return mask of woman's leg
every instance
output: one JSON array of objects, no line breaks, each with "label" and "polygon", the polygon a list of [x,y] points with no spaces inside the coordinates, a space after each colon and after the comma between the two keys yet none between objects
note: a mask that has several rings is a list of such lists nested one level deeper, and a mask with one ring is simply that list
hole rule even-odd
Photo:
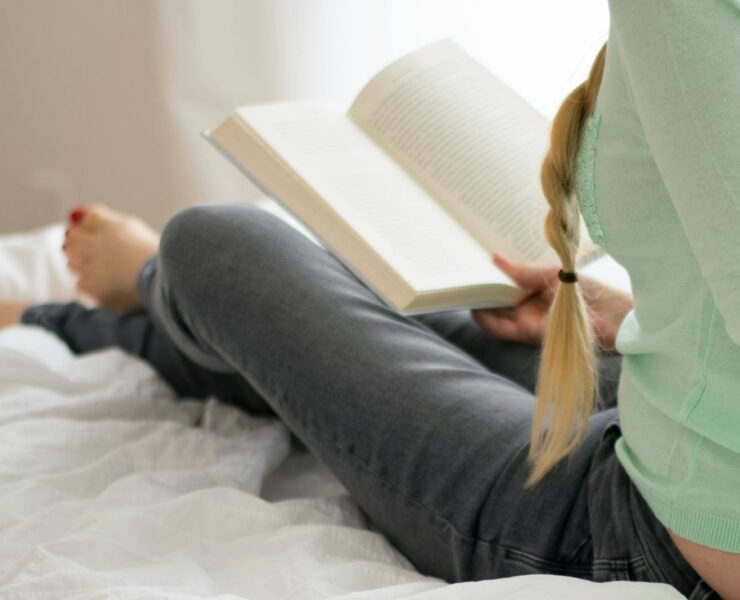
[{"label": "woman's leg", "polygon": [[[147,361],[181,397],[204,398],[211,396],[259,414],[273,414],[272,409],[236,371],[226,372],[210,370],[192,361],[180,351],[169,336],[155,324],[147,311],[143,309],[121,312],[98,308],[87,308],[75,302],[37,304],[18,311],[22,323],[41,326],[57,336],[68,345],[73,352],[80,354],[110,347],[118,347]],[[418,316],[414,318],[469,354],[488,369],[534,392],[539,360],[539,347],[492,339],[485,334],[471,317],[469,311],[459,311]],[[600,359],[601,409],[610,408],[616,405],[616,391],[622,358],[617,355],[601,355]],[[156,267],[150,264],[145,270],[149,277],[153,276]]]},{"label": "woman's leg", "polygon": [[522,488],[528,473],[527,454],[533,399],[526,389],[492,372],[418,321],[402,317],[384,304],[330,255],[275,218],[259,210],[243,206],[194,207],[176,215],[164,232],[159,260],[144,292],[145,303],[182,351],[193,360],[217,369],[239,371],[308,447],[328,464],[373,521],[423,572],[452,580],[481,579],[535,572],[553,572],[597,579],[650,577],[637,544],[630,503],[632,489],[611,448],[616,417],[614,408],[592,416],[582,445],[532,490]]},{"label": "woman's leg", "polygon": [[[441,336],[473,357],[491,371],[517,383],[534,394],[540,359],[540,347],[526,344],[490,338],[477,324],[468,311],[454,311],[412,317],[421,322]],[[621,371],[622,357],[617,354],[600,353],[598,357],[599,387],[599,399],[597,410],[616,407],[618,382]]]},{"label": "woman's leg", "polygon": [[[602,579],[647,577],[646,564],[659,565],[660,575],[651,579],[671,582],[682,590],[695,583],[695,575],[674,547],[619,468],[610,445],[618,429],[613,422],[603,436],[592,461],[587,494],[575,486],[567,486],[567,495],[554,503],[542,487],[536,489],[545,512],[538,512],[536,497],[523,506],[514,506],[522,490],[517,484],[507,497],[507,481],[518,481],[523,455],[518,446],[506,447],[496,430],[506,426],[506,418],[474,425],[475,403],[466,402],[461,409],[469,418],[452,418],[449,432],[443,432],[438,449],[423,441],[434,437],[434,420],[446,418],[431,411],[441,402],[433,387],[427,407],[402,394],[400,401],[412,410],[395,411],[410,423],[406,436],[412,443],[399,448],[416,448],[410,457],[402,450],[387,470],[383,467],[398,446],[397,438],[385,445],[384,408],[389,400],[359,407],[359,423],[374,427],[357,427],[358,419],[350,417],[346,431],[341,427],[333,442],[322,442],[322,431],[313,435],[311,422],[297,429],[337,472],[370,515],[422,570],[452,579],[490,577],[531,572],[553,572]],[[60,334],[78,352],[109,345],[120,346],[150,361],[166,377],[178,382],[184,395],[235,395],[242,406],[245,395],[266,406],[259,395],[215,349],[201,343],[193,328],[184,321],[168,286],[157,281],[157,260],[152,260],[142,272],[139,283],[155,314],[175,332],[181,346],[200,362],[191,361],[149,316],[141,312],[119,314],[98,310],[88,311],[76,305],[37,307],[35,320]],[[466,313],[448,313],[417,318],[423,331],[430,328],[490,368],[506,374],[526,388],[533,389],[538,349],[486,339]],[[488,463],[485,453],[466,464],[463,458],[451,462],[471,470],[470,500],[456,501],[468,488],[458,486],[448,494],[433,477],[434,459],[449,460],[441,450],[451,447],[467,456],[490,424],[491,446],[484,449],[499,454],[499,465],[508,452],[514,459],[497,476],[495,460]],[[520,527],[533,514],[548,515],[536,531],[561,533],[571,521],[594,533],[573,552],[563,550],[574,545],[571,535],[531,536],[531,527]],[[666,551],[661,561],[647,560],[653,553],[636,554],[635,522],[640,523],[640,536]],[[269,236],[285,236],[284,245],[303,251],[305,242],[279,225]],[[358,417],[358,398],[329,396],[333,402]],[[341,417],[331,404],[325,415],[318,409],[316,417],[329,416],[325,423],[341,426]],[[619,363],[608,356],[603,364],[611,382],[617,379]],[[502,382],[504,392],[497,402],[516,396],[516,386]],[[460,535],[456,522],[467,523],[479,535]],[[219,223],[206,213],[196,219],[207,229]],[[348,273],[339,267],[345,286],[360,285]],[[573,506],[566,523],[551,517],[562,513],[569,503]],[[261,229],[266,236],[275,222],[268,218]],[[496,482],[487,495],[481,478]],[[214,391],[214,381],[225,383],[226,393]],[[432,524],[419,535],[415,532],[426,520]],[[497,529],[503,532],[495,542],[488,533]],[[293,403],[275,398],[273,402],[282,402],[289,412]],[[370,385],[359,397],[375,395]],[[395,531],[387,529],[389,520],[400,525]],[[451,467],[443,464],[442,480]],[[570,482],[578,480],[578,473],[569,474]],[[478,462],[486,468],[476,476]],[[455,399],[441,405],[448,410]],[[383,322],[372,326],[383,332]],[[373,469],[368,454],[380,468]],[[239,221],[250,218],[248,209]],[[414,463],[422,467],[418,473],[413,470]],[[199,277],[202,263],[192,276]],[[294,378],[284,378],[289,388]],[[452,510],[454,521],[444,516]],[[437,512],[436,505],[449,509]],[[404,515],[415,517],[406,523]],[[471,521],[471,511],[479,516]],[[361,388],[365,377],[356,382]],[[393,510],[400,501],[401,510]]]},{"label": "woman's leg", "polygon": [[86,308],[77,303],[42,304],[29,307],[22,313],[21,323],[40,326],[57,335],[74,353],[85,353],[109,347],[118,347],[147,361],[175,391],[180,397],[201,398],[213,396],[225,402],[231,403],[257,414],[274,414],[269,406],[237,372],[225,373],[209,370],[193,362],[178,349],[172,341],[153,321],[145,310],[115,312],[99,308]]},{"label": "woman's leg", "polygon": [[[158,250],[159,234],[135,217],[114,211],[101,204],[78,210],[65,235],[65,249],[69,262],[88,292],[98,297],[102,309],[87,309],[76,303],[38,305],[26,311],[25,321],[44,326],[65,341],[73,351],[81,353],[115,345],[148,361],[181,396],[202,397],[210,395],[231,402],[237,401],[249,410],[270,411],[269,407],[236,372],[224,373],[203,368],[182,354],[161,327],[155,325],[149,314],[143,311],[138,287],[148,288],[156,267],[156,259],[146,262]],[[491,370],[515,381],[530,391],[534,390],[539,359],[539,349],[528,345],[490,339],[472,319],[468,310],[414,317],[468,353]],[[620,362],[619,357],[602,357],[600,378],[605,407],[614,406]],[[0,328],[3,323],[4,309],[16,312],[15,323],[22,312],[15,303],[0,303]],[[115,313],[104,307],[115,300]]]}]

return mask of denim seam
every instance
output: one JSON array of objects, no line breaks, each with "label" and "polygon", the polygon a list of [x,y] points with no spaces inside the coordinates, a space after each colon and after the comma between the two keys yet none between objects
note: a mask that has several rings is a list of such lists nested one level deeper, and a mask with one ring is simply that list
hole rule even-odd
[{"label": "denim seam", "polygon": [[[585,538],[571,554],[569,559],[574,559],[588,543],[593,541],[593,536],[590,532]],[[594,560],[596,559],[591,559]]]},{"label": "denim seam", "polygon": [[[660,582],[669,581],[669,579],[660,568],[645,539],[640,527],[633,526],[642,553],[645,557],[645,566],[648,571],[654,580]],[[650,560],[646,559],[650,556]]]},{"label": "denim seam", "polygon": [[639,554],[640,555],[635,555],[625,559],[606,559],[608,558],[596,559],[593,561],[595,565],[626,569],[629,567],[641,567],[646,566],[647,561],[643,555]]},{"label": "denim seam", "polygon": [[[362,466],[368,474],[390,489],[396,492],[405,500],[412,504],[422,508],[441,521],[450,528],[453,533],[462,540],[468,542],[475,542],[486,541],[476,538],[467,536],[461,533],[454,524],[436,510],[430,507],[423,502],[411,496],[395,484],[388,481],[372,469],[369,464],[334,441],[316,433],[316,429],[314,428],[313,434],[315,439],[324,445],[331,447],[338,451],[352,461]],[[301,419],[304,426],[306,425],[305,419]]]},{"label": "denim seam", "polygon": [[[529,558],[528,564],[536,568],[547,565],[550,569],[570,573],[575,572],[592,575],[595,567],[600,566],[605,566],[610,570],[619,570],[627,573],[630,568],[646,566],[646,561],[643,555],[638,555],[625,559],[594,559],[587,565],[571,564],[567,562],[559,562],[546,559],[522,550],[479,537],[470,537],[461,533],[454,524],[434,509],[403,491],[400,487],[386,480],[377,473],[364,461],[335,442],[327,439],[323,436],[314,434],[316,440],[326,446],[332,447],[352,461],[361,465],[369,475],[375,478],[385,487],[392,490],[409,503],[422,508],[429,514],[442,522],[461,541],[484,545],[501,549],[509,554],[517,554],[523,560]],[[305,420],[301,419],[304,426],[306,425]]]},{"label": "denim seam", "polygon": [[[477,536],[471,537],[460,532],[456,526],[443,515],[423,502],[410,495],[397,485],[388,481],[372,469],[368,463],[342,446],[334,440],[330,439],[319,433],[320,429],[312,424],[315,420],[311,418],[306,419],[306,415],[296,414],[296,418],[304,428],[310,429],[315,440],[325,446],[333,448],[353,462],[360,465],[366,473],[388,488],[394,491],[407,502],[423,509],[448,527],[457,538],[462,541],[477,544],[483,544],[499,548],[503,547],[500,543]],[[482,502],[474,521],[478,524],[481,511],[484,503]],[[417,324],[433,333],[432,329],[421,323]],[[211,337],[201,332],[201,338]],[[207,344],[211,346],[209,339],[203,339]],[[513,455],[509,460],[513,459]]]},{"label": "denim seam", "polygon": [[549,571],[559,571],[571,573],[579,573],[591,575],[597,567],[606,568],[610,571],[617,571],[628,573],[637,568],[646,567],[646,560],[644,556],[638,555],[622,559],[593,559],[587,564],[582,564],[554,561],[520,549],[501,544],[500,548],[505,550],[507,558],[538,568],[545,568]]},{"label": "denim seam", "polygon": [[[453,531],[454,534],[464,541],[469,542],[473,542],[486,541],[468,537],[463,534],[445,517],[431,507],[409,495],[396,485],[391,483],[384,479],[370,467],[370,465],[338,444],[333,440],[328,439],[319,433],[320,429],[312,426],[306,421],[305,416],[298,416],[298,412],[295,417],[303,426],[312,431],[313,438],[325,446],[334,448],[346,456],[352,461],[361,465],[369,475],[395,491],[403,498],[409,502],[424,509],[440,520]],[[210,332],[200,330],[199,335],[200,341],[210,347],[215,347],[209,338],[211,337]],[[414,324],[432,334],[436,335],[431,328],[418,321],[414,321]],[[246,380],[251,382],[251,378],[245,376]],[[451,346],[446,340],[441,340]]]},{"label": "denim seam", "polygon": [[505,558],[551,573],[572,574],[576,573],[584,575],[592,575],[593,571],[593,563],[583,564],[571,564],[567,562],[561,562],[543,558],[535,554],[505,545],[498,546],[505,551]]},{"label": "denim seam", "polygon": [[[493,488],[499,480],[496,478],[489,484],[488,489],[483,500],[477,510],[471,526],[473,531],[478,531],[483,511],[491,494]],[[527,446],[526,443],[524,446],[520,446],[517,451],[512,453],[499,472],[503,473],[507,471],[509,466],[512,462]],[[480,536],[476,536],[476,541],[483,541],[488,544],[497,545],[499,544],[491,540],[487,540]]]},{"label": "denim seam", "polygon": [[[372,469],[368,463],[343,447],[336,442],[316,433],[317,429],[312,426],[314,438],[324,445],[335,449],[352,461],[362,466],[368,474],[385,486],[399,494],[406,501],[423,509],[439,520],[452,531],[452,533],[462,541],[501,547],[497,542],[476,536],[472,537],[463,534],[455,525],[439,512],[426,504],[410,495],[397,485],[388,481]],[[309,425],[304,418],[301,419],[303,427]]]}]

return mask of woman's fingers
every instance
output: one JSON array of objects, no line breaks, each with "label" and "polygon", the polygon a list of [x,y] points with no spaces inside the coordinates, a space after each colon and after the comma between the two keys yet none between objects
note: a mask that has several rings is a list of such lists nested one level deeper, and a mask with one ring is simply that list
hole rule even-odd
[{"label": "woman's fingers", "polygon": [[512,340],[518,340],[519,336],[519,326],[513,309],[484,309],[472,311],[473,317],[480,327],[491,337],[499,339]]},{"label": "woman's fingers", "polygon": [[515,307],[476,310],[472,311],[473,316],[478,324],[490,337],[507,340],[536,344],[541,342],[548,313],[557,284],[558,265],[544,265],[512,261],[496,252],[493,257],[495,264],[519,286],[530,291],[520,298]]},{"label": "woman's fingers", "polygon": [[540,290],[531,290],[517,301],[515,307],[518,307],[524,304],[540,294]]},{"label": "woman's fingers", "polygon": [[494,263],[515,281],[521,288],[537,291],[553,285],[553,280],[557,277],[558,265],[542,265],[531,263],[512,261],[498,253],[494,253],[493,257]]}]

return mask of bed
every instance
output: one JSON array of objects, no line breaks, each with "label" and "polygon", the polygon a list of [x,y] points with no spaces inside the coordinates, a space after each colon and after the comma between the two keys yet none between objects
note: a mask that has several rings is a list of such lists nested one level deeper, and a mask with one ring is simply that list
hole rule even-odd
[{"label": "bed", "polygon": [[[189,598],[248,599],[494,599],[675,599],[683,597],[668,585],[622,582],[598,584],[565,577],[533,575],[483,582],[451,584],[420,574],[367,520],[342,486],[318,460],[293,443],[286,428],[277,420],[253,417],[216,401],[179,400],[147,364],[114,348],[76,357],[53,336],[36,327],[18,326],[0,331],[0,598],[7,600]],[[22,298],[30,301],[74,299],[74,281],[66,270],[60,248],[64,229],[58,224],[37,231],[0,237],[0,298]]]}]

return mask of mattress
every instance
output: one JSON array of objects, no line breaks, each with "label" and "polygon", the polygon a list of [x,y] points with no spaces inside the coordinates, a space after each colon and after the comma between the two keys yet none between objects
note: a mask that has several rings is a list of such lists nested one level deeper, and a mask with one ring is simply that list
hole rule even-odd
[{"label": "mattress", "polygon": [[[58,339],[37,327],[19,326],[0,330],[0,599],[99,599],[103,598],[220,599],[478,599],[674,599],[683,597],[669,585],[622,582],[599,584],[560,576],[532,575],[491,581],[451,584],[420,574],[369,522],[334,475],[304,449],[292,444],[288,430],[276,419],[255,417],[211,399],[205,402],[178,398],[147,364],[114,348],[75,357]],[[0,297],[34,301],[74,299],[73,280],[66,271],[59,248],[63,227],[56,225],[36,232],[0,237]]]}]

